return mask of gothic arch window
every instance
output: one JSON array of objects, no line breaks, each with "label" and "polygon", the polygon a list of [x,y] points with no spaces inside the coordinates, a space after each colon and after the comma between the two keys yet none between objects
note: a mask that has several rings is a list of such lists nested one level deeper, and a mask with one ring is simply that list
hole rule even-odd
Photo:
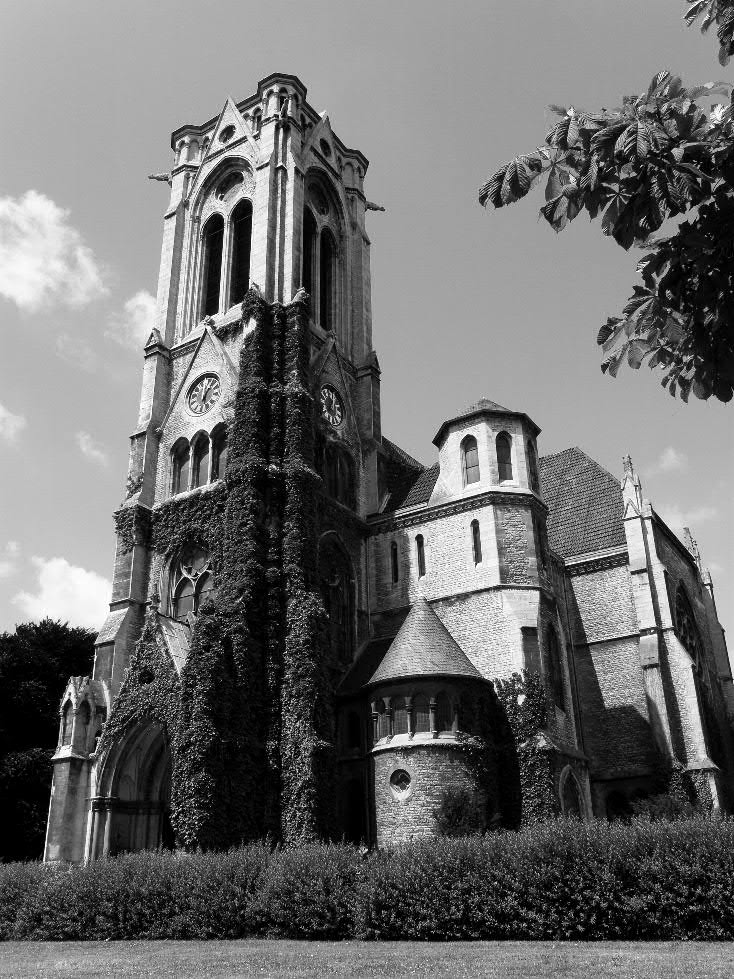
[{"label": "gothic arch window", "polygon": [[438,733],[447,733],[453,731],[453,712],[451,703],[448,696],[445,692],[441,692],[436,696],[435,705],[435,728]]},{"label": "gothic arch window", "polygon": [[527,455],[529,478],[530,487],[534,492],[539,493],[540,491],[538,471],[537,455],[534,444],[530,439],[527,443]]},{"label": "gothic arch window", "polygon": [[223,248],[224,242],[224,218],[219,214],[214,214],[209,219],[204,228],[202,237],[203,247],[202,297],[201,316],[216,315],[219,310]]},{"label": "gothic arch window", "polygon": [[700,655],[702,646],[692,607],[684,589],[680,587],[676,595],[675,616],[675,631],[681,643],[692,658],[694,667],[700,668]]},{"label": "gothic arch window", "polygon": [[546,662],[550,691],[554,702],[559,708],[564,709],[564,690],[560,648],[556,632],[553,626],[549,625],[546,631]]},{"label": "gothic arch window", "polygon": [[396,542],[392,541],[390,545],[391,577],[393,585],[397,584],[399,580],[399,563],[398,546]]},{"label": "gothic arch window", "polygon": [[325,479],[327,493],[334,499],[351,509],[356,509],[356,489],[355,466],[353,459],[347,451],[332,443],[327,446],[325,453]]},{"label": "gothic arch window", "polygon": [[227,459],[227,432],[225,424],[220,424],[213,429],[211,437],[211,453],[212,457],[211,466],[211,480],[213,481],[223,477],[226,469]]},{"label": "gothic arch window", "polygon": [[469,435],[462,440],[461,447],[462,469],[464,486],[479,482],[480,478],[480,472],[477,441],[473,436]]},{"label": "gothic arch window", "polygon": [[303,227],[302,286],[311,298],[313,314],[315,298],[313,289],[314,283],[314,269],[315,247],[317,232],[317,227],[315,219],[309,207],[304,208]]},{"label": "gothic arch window", "polygon": [[197,544],[187,546],[182,552],[173,567],[171,596],[172,617],[184,621],[189,613],[196,613],[203,602],[211,593],[214,586],[209,553],[205,548]]},{"label": "gothic arch window", "polygon": [[232,306],[242,302],[249,286],[252,226],[252,215],[253,211],[251,201],[243,199],[235,206],[230,217],[231,237],[230,288],[229,305]]},{"label": "gothic arch window", "polygon": [[91,719],[91,710],[88,702],[84,700],[77,714],[77,727],[78,733],[76,739],[77,746],[82,750],[86,750],[89,730],[89,726]]},{"label": "gothic arch window", "polygon": [[204,485],[208,482],[209,472],[210,448],[210,441],[207,433],[201,433],[194,438],[192,445],[191,487],[194,488]]},{"label": "gothic arch window", "polygon": [[252,126],[254,134],[258,137],[261,132],[262,126],[262,112],[259,108],[254,111],[252,117]]},{"label": "gothic arch window", "polygon": [[72,733],[73,715],[71,702],[67,701],[62,710],[61,725],[61,746],[71,745]]},{"label": "gothic arch window", "polygon": [[408,716],[406,702],[404,697],[398,697],[393,699],[392,703],[393,715],[393,735],[408,734]]},{"label": "gothic arch window", "polygon": [[565,816],[573,818],[582,818],[584,811],[580,789],[576,777],[569,765],[567,766],[561,774],[560,781],[560,798],[562,811]]},{"label": "gothic arch window", "polygon": [[426,733],[430,732],[430,711],[428,698],[425,695],[421,694],[413,698],[413,729],[414,733]]},{"label": "gothic arch window", "polygon": [[478,520],[474,519],[471,524],[472,551],[474,564],[477,565],[482,562],[481,532]]},{"label": "gothic arch window", "polygon": [[354,578],[351,563],[342,545],[334,535],[329,535],[322,542],[319,552],[319,575],[321,595],[329,626],[330,662],[335,669],[343,668],[351,663],[354,643]]},{"label": "gothic arch window", "polygon": [[508,434],[503,432],[498,435],[496,439],[496,451],[499,481],[501,482],[513,480],[512,454],[511,447],[511,440]]},{"label": "gothic arch window", "polygon": [[284,88],[280,88],[278,95],[278,107],[280,112],[287,105],[288,99],[288,91]]},{"label": "gothic arch window", "polygon": [[188,442],[185,438],[181,438],[174,445],[172,449],[172,487],[171,491],[173,495],[183,492],[189,489],[190,477],[190,447]]},{"label": "gothic arch window", "polygon": [[324,330],[331,331],[334,327],[334,318],[336,275],[336,261],[337,251],[334,236],[328,228],[324,228],[321,233],[319,262],[320,280],[319,286],[320,324]]},{"label": "gothic arch window", "polygon": [[418,569],[418,576],[421,577],[426,574],[425,553],[424,539],[422,534],[418,534],[416,537],[416,549]]}]

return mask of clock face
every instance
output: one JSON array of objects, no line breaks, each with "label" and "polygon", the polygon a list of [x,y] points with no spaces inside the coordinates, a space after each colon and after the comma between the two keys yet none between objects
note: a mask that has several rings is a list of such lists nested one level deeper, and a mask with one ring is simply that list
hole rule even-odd
[{"label": "clock face", "polygon": [[187,401],[189,410],[194,414],[201,415],[211,409],[218,402],[220,395],[220,380],[215,374],[206,374],[200,378],[190,388]]},{"label": "clock face", "polygon": [[344,417],[344,409],[342,400],[338,392],[331,385],[326,385],[321,388],[320,396],[322,415],[334,427],[338,426],[342,421]]}]

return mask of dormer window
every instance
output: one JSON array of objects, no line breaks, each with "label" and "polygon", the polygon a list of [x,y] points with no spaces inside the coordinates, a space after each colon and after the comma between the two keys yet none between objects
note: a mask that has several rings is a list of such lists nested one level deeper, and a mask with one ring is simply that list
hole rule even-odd
[{"label": "dormer window", "polygon": [[480,481],[480,472],[477,441],[473,436],[466,436],[461,444],[463,480],[466,486]]}]

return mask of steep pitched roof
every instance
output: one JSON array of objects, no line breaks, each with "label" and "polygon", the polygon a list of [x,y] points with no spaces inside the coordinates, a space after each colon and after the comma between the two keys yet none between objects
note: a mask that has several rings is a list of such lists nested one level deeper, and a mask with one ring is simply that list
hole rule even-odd
[{"label": "steep pitched roof", "polygon": [[550,546],[565,558],[626,544],[622,515],[622,496],[619,481],[577,447],[573,447],[552,455],[541,457],[539,461],[541,493],[549,508],[547,527]]},{"label": "steep pitched roof", "polygon": [[438,477],[438,466],[427,469],[419,462],[394,443],[383,436],[382,442],[386,455],[385,475],[389,494],[384,510],[390,512],[405,506],[409,506],[427,501]]},{"label": "steep pitched roof", "polygon": [[481,678],[481,676],[425,599],[421,598],[414,605],[382,660],[369,681],[370,685],[411,677],[433,675]]},{"label": "steep pitched roof", "polygon": [[463,421],[489,413],[494,414],[498,413],[525,419],[537,435],[541,430],[526,413],[508,409],[487,398],[483,398],[471,404],[462,411],[443,422],[433,440],[434,445],[439,447],[444,433],[448,427],[457,422]]}]

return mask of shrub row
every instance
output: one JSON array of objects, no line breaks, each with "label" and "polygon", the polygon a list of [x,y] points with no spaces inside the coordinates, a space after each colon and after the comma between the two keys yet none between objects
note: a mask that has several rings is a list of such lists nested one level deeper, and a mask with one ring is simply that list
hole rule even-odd
[{"label": "shrub row", "polygon": [[258,936],[317,939],[406,939],[429,940],[665,939],[734,940],[734,821],[699,818],[672,823],[586,824],[560,820],[522,830],[477,837],[417,842],[363,857],[348,845],[311,845],[285,850],[253,845],[223,853],[155,853],[131,854],[81,867],[46,866],[32,863],[0,865],[0,938],[33,940],[238,938]]}]

